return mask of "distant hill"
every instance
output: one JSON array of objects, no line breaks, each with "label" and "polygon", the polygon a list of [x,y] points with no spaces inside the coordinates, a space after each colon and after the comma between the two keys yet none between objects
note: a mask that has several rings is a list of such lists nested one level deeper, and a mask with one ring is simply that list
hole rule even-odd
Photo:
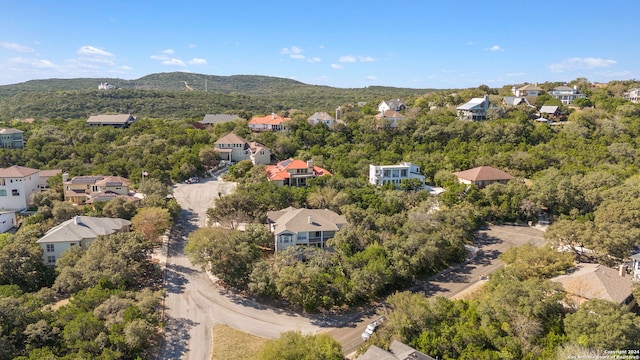
[{"label": "distant hill", "polygon": [[[318,111],[332,112],[340,105],[366,102],[375,107],[380,101],[399,98],[408,101],[434,90],[430,89],[413,89],[375,86],[347,89],[305,84],[291,79],[252,75],[217,76],[179,72],[150,74],[135,80],[127,80],[111,78],[91,78],[34,80],[17,84],[0,86],[0,119],[27,118],[81,118],[92,114],[110,112],[128,112],[141,116],[174,118],[199,117],[207,113],[247,111],[256,114],[264,114],[290,109],[297,109],[311,113]],[[98,85],[103,82],[113,83],[118,89],[98,90]]]}]

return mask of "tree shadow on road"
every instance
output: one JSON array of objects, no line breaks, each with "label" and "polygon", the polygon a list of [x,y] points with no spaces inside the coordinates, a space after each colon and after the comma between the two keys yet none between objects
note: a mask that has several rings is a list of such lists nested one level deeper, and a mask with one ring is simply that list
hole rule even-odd
[{"label": "tree shadow on road", "polygon": [[165,335],[161,350],[156,360],[166,360],[181,359],[186,353],[188,344],[190,339],[189,330],[195,326],[200,324],[189,319],[168,317],[165,329]]},{"label": "tree shadow on road", "polygon": [[487,233],[481,232],[482,233],[477,233],[474,237],[477,246],[481,248],[484,246],[494,245],[495,244],[499,244],[503,242],[503,240],[499,238],[492,236],[488,235]]},{"label": "tree shadow on road", "polygon": [[184,292],[185,286],[189,280],[188,280],[184,274],[189,274],[196,273],[196,271],[187,267],[175,264],[170,264],[165,268],[166,286],[166,290],[168,293],[179,294]]}]

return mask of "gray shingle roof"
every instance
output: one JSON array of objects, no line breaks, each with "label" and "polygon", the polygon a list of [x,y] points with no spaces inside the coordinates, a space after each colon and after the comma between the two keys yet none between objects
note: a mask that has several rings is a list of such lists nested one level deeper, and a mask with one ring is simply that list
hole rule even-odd
[{"label": "gray shingle roof", "polygon": [[209,124],[215,124],[234,121],[234,120],[239,119],[239,115],[227,114],[206,114],[202,120],[198,122],[204,125]]},{"label": "gray shingle roof", "polygon": [[328,209],[298,209],[293,207],[289,207],[282,210],[276,211],[271,211],[267,213],[268,219],[276,224],[274,234],[278,234],[288,230],[296,233],[302,232],[319,231],[337,231],[342,225],[346,224],[346,219],[342,216]]},{"label": "gray shingle roof", "polygon": [[77,216],[51,229],[41,238],[36,243],[75,242],[79,242],[88,239],[93,239],[101,235],[110,235],[130,225],[130,221],[118,218],[106,218],[82,216]]}]

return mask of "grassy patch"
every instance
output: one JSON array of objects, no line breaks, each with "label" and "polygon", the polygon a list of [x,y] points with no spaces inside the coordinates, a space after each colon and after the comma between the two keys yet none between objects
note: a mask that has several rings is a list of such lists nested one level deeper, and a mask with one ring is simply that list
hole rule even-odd
[{"label": "grassy patch", "polygon": [[267,339],[251,335],[232,328],[225,325],[214,325],[212,332],[212,353],[211,360],[226,360],[230,359],[241,360],[249,360],[254,358],[262,349]]}]

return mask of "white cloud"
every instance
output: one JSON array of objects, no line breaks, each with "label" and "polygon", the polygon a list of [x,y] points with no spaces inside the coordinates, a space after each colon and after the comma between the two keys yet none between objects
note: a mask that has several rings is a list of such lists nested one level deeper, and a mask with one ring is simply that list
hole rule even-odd
[{"label": "white cloud", "polygon": [[162,51],[161,52],[161,53],[170,55],[175,53],[176,52],[172,49],[166,49]]},{"label": "white cloud", "polygon": [[104,50],[91,46],[82,46],[77,52],[77,54],[81,55],[90,56],[92,56],[113,57],[114,55]]},{"label": "white cloud", "polygon": [[504,51],[504,49],[498,45],[494,45],[492,46],[484,49],[485,51],[498,52]]},{"label": "white cloud", "polygon": [[587,57],[587,58],[574,57],[572,58],[566,59],[559,63],[552,64],[547,67],[552,72],[561,72],[574,70],[579,69],[588,69],[608,67],[609,66],[614,65],[618,62],[612,59],[608,59]]},{"label": "white cloud", "polygon": [[346,55],[348,56],[342,56],[339,58],[339,62],[348,63],[353,63],[357,62],[357,60],[354,56],[350,55]]},{"label": "white cloud", "polygon": [[127,71],[131,71],[132,69],[131,67],[127,66],[123,66],[119,67],[120,70]]},{"label": "white cloud", "polygon": [[507,77],[517,77],[524,76],[527,74],[523,72],[519,72],[517,73],[508,73],[504,75]]},{"label": "white cloud", "polygon": [[373,62],[376,60],[373,57],[369,56],[359,56],[358,59],[361,62]]},{"label": "white cloud", "polygon": [[154,60],[158,60],[163,61],[171,59],[168,56],[164,55],[151,55],[150,58]]},{"label": "white cloud", "polygon": [[305,52],[303,50],[295,46],[290,47],[292,48],[283,48],[280,53],[286,55],[297,55],[303,53],[301,52]]},{"label": "white cloud", "polygon": [[206,59],[200,58],[194,58],[189,61],[189,64],[194,65],[206,65],[208,64]]},{"label": "white cloud", "polygon": [[320,63],[322,61],[321,58],[317,57],[311,57],[313,58],[309,58],[308,57],[307,62],[312,63]]},{"label": "white cloud", "polygon": [[54,69],[59,67],[48,60],[41,60],[21,58],[12,58],[8,59],[8,63],[12,64],[29,66],[34,68],[43,69]]},{"label": "white cloud", "polygon": [[336,69],[343,69],[343,66],[339,64],[331,64],[331,66],[330,64],[331,68]]},{"label": "white cloud", "polygon": [[474,42],[470,41],[466,43],[468,44],[466,45],[471,45],[469,46],[474,45]]},{"label": "white cloud", "polygon": [[23,53],[28,53],[35,52],[35,50],[27,46],[25,46],[10,42],[0,42],[0,47],[13,51]]},{"label": "white cloud", "polygon": [[188,48],[196,48],[196,45],[194,44],[190,44],[189,43]]},{"label": "white cloud", "polygon": [[374,81],[379,79],[375,76],[371,75],[368,76],[367,75],[365,79],[368,81]]},{"label": "white cloud", "polygon": [[163,66],[164,65],[171,66],[176,66],[185,67],[186,65],[187,64],[183,61],[179,59],[173,58],[170,59],[162,61]]},{"label": "white cloud", "polygon": [[289,57],[293,59],[304,60],[306,57],[304,55],[300,54],[290,54]]}]

